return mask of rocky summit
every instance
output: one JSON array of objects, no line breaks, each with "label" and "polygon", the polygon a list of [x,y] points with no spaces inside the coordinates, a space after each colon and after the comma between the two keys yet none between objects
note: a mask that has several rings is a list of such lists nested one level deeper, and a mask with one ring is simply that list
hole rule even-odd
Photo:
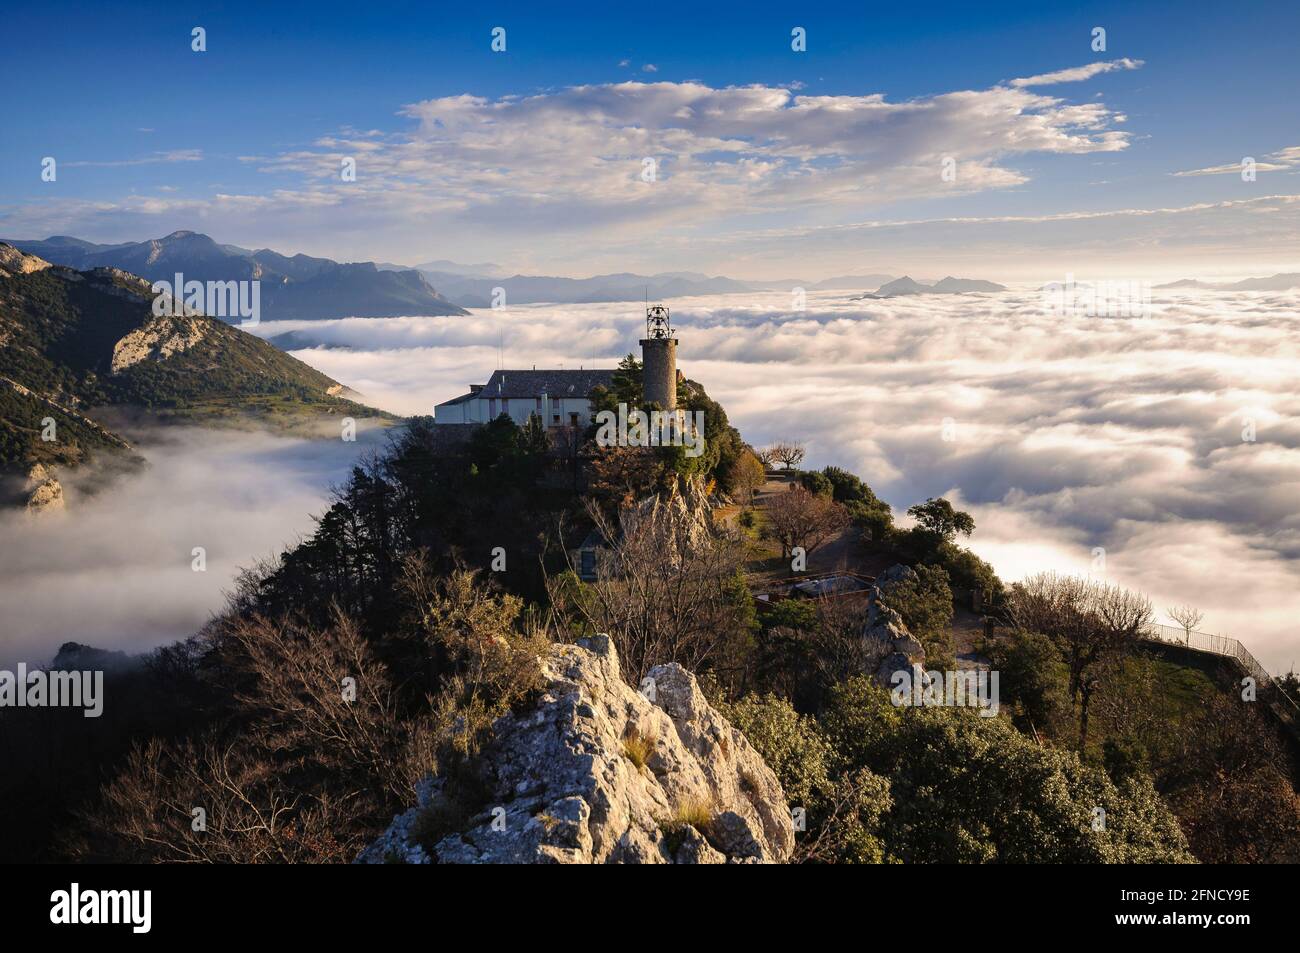
[{"label": "rocky summit", "polygon": [[541,661],[546,688],[535,707],[497,720],[492,744],[482,753],[488,790],[472,814],[450,834],[429,820],[448,813],[442,780],[432,777],[422,784],[417,805],[395,818],[389,829],[357,858],[361,863],[780,863],[790,858],[794,835],[791,813],[779,781],[744,736],[708,703],[693,676],[676,664],[657,666],[637,691],[621,678],[617,654],[608,636],[601,635],[572,644],[556,643]]}]

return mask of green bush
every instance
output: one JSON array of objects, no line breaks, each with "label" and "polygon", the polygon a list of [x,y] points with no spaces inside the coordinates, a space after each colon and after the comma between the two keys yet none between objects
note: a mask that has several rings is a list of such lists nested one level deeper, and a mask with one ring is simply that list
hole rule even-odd
[{"label": "green bush", "polygon": [[1068,671],[1059,651],[1051,639],[1041,634],[1019,631],[1012,632],[981,646],[981,650],[990,660],[992,668],[999,672],[1001,698],[1015,724],[1023,730],[1040,732],[1052,737],[1057,735],[1057,726],[1071,717],[1067,689]]},{"label": "green bush", "polygon": [[833,495],[833,487],[829,479],[819,471],[803,471],[799,477],[801,485],[806,489],[815,494],[829,497]]},{"label": "green bush", "polygon": [[1019,733],[1006,718],[981,716],[968,708],[893,708],[886,693],[861,677],[837,687],[822,723],[843,770],[865,768],[889,781],[892,804],[880,823],[880,836],[888,856],[907,863],[1000,862],[1023,863],[1181,863],[1194,861],[1177,822],[1145,774],[1137,770],[1117,784],[1100,768],[1085,765],[1075,753],[1041,746]]},{"label": "green bush", "polygon": [[880,863],[885,857],[877,834],[882,815],[891,807],[888,782],[864,769],[846,767],[826,739],[814,718],[798,714],[788,702],[774,695],[749,696],[736,703],[723,706],[723,713],[739,728],[777,776],[792,809],[803,809],[807,829],[796,832],[796,860],[841,863]]}]

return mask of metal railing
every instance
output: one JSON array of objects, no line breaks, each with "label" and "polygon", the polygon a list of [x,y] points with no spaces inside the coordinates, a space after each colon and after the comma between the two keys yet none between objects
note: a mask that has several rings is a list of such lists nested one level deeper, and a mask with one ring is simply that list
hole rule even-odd
[{"label": "metal railing", "polygon": [[1261,688],[1274,689],[1269,694],[1278,700],[1275,707],[1280,706],[1284,719],[1293,723],[1300,720],[1300,706],[1276,686],[1272,677],[1239,640],[1230,637],[1194,631],[1188,632],[1180,628],[1159,624],[1150,624],[1145,636],[1152,640],[1186,647],[1196,651],[1234,658]]}]

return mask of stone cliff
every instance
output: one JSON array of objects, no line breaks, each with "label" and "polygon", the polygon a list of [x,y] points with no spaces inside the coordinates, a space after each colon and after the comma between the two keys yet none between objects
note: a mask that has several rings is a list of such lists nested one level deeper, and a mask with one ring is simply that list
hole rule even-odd
[{"label": "stone cliff", "polygon": [[782,863],[790,857],[794,835],[790,809],[777,778],[741,733],[708,704],[692,675],[673,663],[654,668],[638,691],[622,680],[616,650],[607,636],[601,635],[570,645],[556,643],[541,663],[547,688],[534,709],[497,720],[492,743],[482,755],[488,789],[473,814],[449,833],[427,821],[431,815],[445,814],[442,780],[430,777],[422,786],[417,805],[395,819],[390,828],[357,859],[364,863]]}]

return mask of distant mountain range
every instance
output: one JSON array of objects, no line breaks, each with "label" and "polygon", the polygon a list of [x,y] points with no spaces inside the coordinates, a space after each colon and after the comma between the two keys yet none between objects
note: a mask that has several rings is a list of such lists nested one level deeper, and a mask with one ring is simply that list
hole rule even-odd
[{"label": "distant mountain range", "polygon": [[466,314],[465,308],[489,308],[499,300],[504,289],[504,304],[572,304],[665,299],[769,291],[789,292],[798,287],[810,292],[877,289],[873,296],[888,297],[907,294],[985,292],[1006,290],[996,283],[949,277],[930,285],[881,273],[836,276],[813,282],[794,278],[775,280],[742,280],[690,271],[649,274],[617,273],[581,278],[507,273],[501,266],[488,262],[466,264],[440,259],[409,267],[389,262],[344,263],[300,254],[288,256],[269,249],[252,250],[218,243],[209,236],[190,231],[178,231],[157,240],[102,245],[69,236],[9,242],[17,248],[51,262],[81,270],[112,266],[153,281],[171,281],[178,272],[195,281],[260,280],[262,320]]},{"label": "distant mountain range", "polygon": [[372,262],[345,263],[298,254],[289,257],[269,249],[250,250],[218,243],[209,236],[190,231],[178,231],[157,240],[119,244],[97,244],[67,236],[54,236],[42,241],[14,240],[8,244],[52,263],[82,270],[111,266],[152,281],[171,281],[178,272],[188,281],[260,281],[261,319],[268,320],[425,315],[459,315],[467,313],[437,292],[419,270],[385,271]]},{"label": "distant mountain range", "polygon": [[130,450],[126,440],[90,416],[100,407],[133,407],[198,423],[236,423],[249,417],[283,425],[326,414],[373,418],[377,412],[344,398],[346,390],[335,381],[258,338],[224,322],[195,313],[154,315],[154,295],[148,281],[114,268],[79,271],[55,265],[0,242],[0,458],[0,473],[26,472],[37,466],[77,465],[99,450]]},{"label": "distant mountain range", "polygon": [[987,292],[999,292],[1007,290],[1005,286],[985,280],[956,278],[948,276],[933,284],[929,285],[918,282],[907,276],[881,284],[875,292],[860,297],[867,299],[873,299],[922,294],[953,294]]},{"label": "distant mountain range", "polygon": [[398,265],[386,262],[377,263],[381,270],[416,270],[428,273],[457,275],[479,277],[503,277],[508,275],[508,271],[500,266],[492,263],[460,264],[446,259],[432,261],[412,266]]},{"label": "distant mountain range", "polygon": [[[582,278],[518,275],[508,277],[467,273],[463,271],[437,271],[421,266],[421,272],[449,298],[466,307],[477,308],[491,307],[496,288],[504,288],[506,304],[558,303],[565,304],[641,300],[647,296],[653,300],[762,291],[790,291],[797,286],[809,291],[870,288],[890,280],[891,276],[878,274],[836,277],[814,282],[792,279],[769,281],[741,280],[692,272],[668,272],[649,275],[618,273]],[[473,266],[455,266],[464,270]]]},{"label": "distant mountain range", "polygon": [[1289,290],[1300,287],[1300,273],[1281,273],[1266,277],[1250,278],[1235,282],[1225,283],[1213,283],[1192,279],[1185,279],[1154,286],[1157,289],[1175,289],[1184,288],[1210,290],[1271,291]]}]

